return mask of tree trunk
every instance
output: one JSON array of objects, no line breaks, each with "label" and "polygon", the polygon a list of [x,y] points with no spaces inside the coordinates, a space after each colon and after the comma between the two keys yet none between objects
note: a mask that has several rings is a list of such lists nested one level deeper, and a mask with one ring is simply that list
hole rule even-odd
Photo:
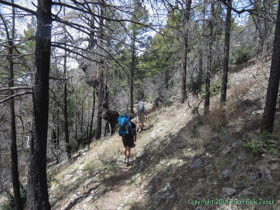
[{"label": "tree trunk", "polygon": [[49,210],[50,208],[48,197],[47,175],[46,170],[46,156],[47,142],[48,120],[49,86],[50,57],[51,43],[51,23],[52,25],[51,10],[52,2],[47,0],[38,0],[37,15],[36,47],[35,50],[36,67],[35,78],[35,82],[33,90],[33,121],[31,145],[30,151],[28,179],[27,196],[27,205],[29,210]]},{"label": "tree trunk", "polygon": [[199,64],[198,69],[199,67],[198,80],[198,84],[197,97],[199,93],[200,95],[201,93],[202,84],[204,83],[204,71],[205,63],[205,59],[204,57],[206,53],[205,54],[206,43],[205,39],[206,27],[205,20],[206,14],[207,0],[201,0],[201,2],[199,3],[203,4],[202,7],[202,16],[203,20],[202,27],[202,32],[201,43],[199,51]]},{"label": "tree trunk", "polygon": [[[263,34],[262,49],[262,56],[264,57],[266,54],[266,43],[268,36],[268,27],[267,14],[265,14],[263,20]],[[268,12],[270,11],[267,11],[267,0],[264,0],[263,3],[263,5],[264,11]]]},{"label": "tree trunk", "polygon": [[56,121],[57,121],[56,124],[56,143],[55,147],[56,153],[56,163],[59,164],[59,153],[58,155],[60,140],[60,132],[59,134],[60,130],[59,116],[60,114],[59,105],[57,105],[56,110],[57,108],[56,112],[57,110],[56,114],[57,112]]},{"label": "tree trunk", "polygon": [[226,101],[227,85],[228,78],[229,64],[229,57],[230,43],[230,39],[231,21],[231,12],[232,0],[228,0],[227,14],[226,19],[225,35],[224,50],[224,55],[223,70],[223,74],[221,92],[220,105],[222,106],[224,105]]},{"label": "tree trunk", "polygon": [[[56,113],[56,144],[55,146],[56,152],[58,152],[59,148],[60,140],[60,117],[59,119],[60,113],[60,101],[58,98],[57,102]],[[59,161],[59,154],[57,153],[56,156],[56,162],[58,165]],[[57,67],[57,78],[59,78],[59,71]]]},{"label": "tree trunk", "polygon": [[104,135],[104,137],[110,132],[110,128],[109,123],[108,121],[105,121]]},{"label": "tree trunk", "polygon": [[[56,119],[53,120],[56,121],[56,131],[57,141],[55,147],[56,153],[57,151],[56,156],[56,163],[59,164],[59,155],[58,150],[59,152],[60,136],[60,101],[58,98],[57,102],[58,102],[56,106]],[[59,78],[59,71],[57,68],[57,78]]]},{"label": "tree trunk", "polygon": [[[89,131],[90,121],[87,121],[86,130],[86,139],[89,140]],[[90,113],[90,112],[89,108],[88,111],[88,117]]]},{"label": "tree trunk", "polygon": [[75,92],[75,141],[77,142],[78,146],[77,145],[77,150],[79,150],[80,142],[79,140],[78,142],[78,113],[77,109],[78,105],[77,98],[77,92]]},{"label": "tree trunk", "polygon": [[95,106],[95,90],[93,90],[93,97],[92,112],[90,126],[90,138],[92,138],[93,134],[92,135],[93,123],[94,118]]},{"label": "tree trunk", "polygon": [[269,82],[267,90],[266,100],[265,107],[261,124],[261,131],[264,132],[272,132],[273,130],[273,126],[276,108],[277,99],[279,86],[280,72],[280,19],[280,0],[279,0],[278,4],[278,8],[276,26],[275,32],[273,49],[271,65]]},{"label": "tree trunk", "polygon": [[92,4],[93,2],[91,10],[92,11],[91,15],[90,24],[90,29],[91,27],[89,38],[90,36],[89,43],[89,50],[92,49],[94,49],[95,45],[96,45],[95,40],[96,36],[95,38],[95,13],[94,13],[96,5],[95,2],[95,0],[92,0]]},{"label": "tree trunk", "polygon": [[82,105],[81,116],[80,129],[82,137],[84,132],[84,130],[83,132],[84,122],[84,101],[82,101]]},{"label": "tree trunk", "polygon": [[200,49],[199,56],[199,61],[198,70],[199,68],[198,74],[198,78],[197,83],[198,81],[198,86],[197,86],[198,88],[196,92],[197,97],[199,93],[200,95],[201,91],[201,86],[203,82],[202,83],[203,79],[203,67],[204,61],[203,63],[204,59],[203,51],[204,50]]},{"label": "tree trunk", "polygon": [[164,83],[165,87],[168,91],[169,85],[169,83],[170,77],[168,68],[166,68],[164,72],[164,80],[165,78]]},{"label": "tree trunk", "polygon": [[187,98],[186,84],[187,68],[188,47],[188,43],[189,27],[190,12],[192,0],[186,0],[186,9],[184,13],[184,19],[183,44],[182,61],[181,80],[181,103],[184,103]]},{"label": "tree trunk", "polygon": [[[103,109],[104,89],[104,72],[103,74],[104,66],[104,58],[102,57],[100,57],[100,63],[99,67],[100,74],[98,80],[98,93],[97,91],[98,97],[98,103],[97,118],[96,129],[95,138],[98,139],[101,137],[102,125],[102,115]],[[100,55],[103,55],[104,51],[103,53],[104,41],[103,42],[104,37],[104,18],[103,18],[105,15],[105,4],[104,0],[102,0],[100,4],[100,20],[99,35],[100,35],[99,39],[100,47],[98,48],[100,52],[99,51]]]},{"label": "tree trunk", "polygon": [[211,77],[212,59],[212,54],[213,36],[213,22],[214,8],[214,4],[212,0],[211,5],[211,15],[209,24],[210,30],[210,38],[208,46],[207,66],[206,80],[205,83],[205,96],[204,111],[204,115],[206,115],[209,113],[210,109],[210,87]]},{"label": "tree trunk", "polygon": [[[68,117],[68,109],[67,92],[67,54],[65,49],[64,60],[64,65],[63,63],[64,71],[64,105],[64,124],[65,136],[66,150],[68,159],[71,159],[71,147],[69,139],[69,134]],[[64,42],[66,49],[66,33],[65,35]],[[65,14],[65,7],[64,9],[64,16]]]},{"label": "tree trunk", "polygon": [[269,49],[268,45],[269,41],[268,39],[272,30],[273,26],[270,22],[269,20],[271,15],[274,1],[272,0],[263,0],[264,12],[265,10],[264,19],[264,45],[262,50],[263,56],[264,57],[266,57]]},{"label": "tree trunk", "polygon": [[[20,191],[20,185],[18,167],[17,141],[16,132],[15,108],[14,99],[15,98],[11,98],[9,102],[10,112],[10,133],[11,143],[10,147],[11,155],[11,168],[12,178],[14,197],[15,209],[18,210],[22,210],[23,208]],[[9,48],[8,49],[9,72],[9,80],[8,84],[10,88],[14,86],[14,66],[13,57],[14,49],[14,45],[13,40],[14,42],[15,26],[15,10],[13,7],[12,12],[13,13],[12,20],[12,34],[10,38],[9,33],[7,26],[6,29],[6,31],[7,35]],[[10,95],[14,94],[14,90],[10,90]],[[11,2],[14,3],[14,1]]]},{"label": "tree trunk", "polygon": [[98,104],[97,117],[96,128],[95,139],[99,139],[101,137],[102,127],[102,119],[103,105],[102,107],[103,103],[103,93],[104,95],[103,86],[103,73],[101,73],[99,80],[100,82],[98,94]]},{"label": "tree trunk", "polygon": [[134,101],[133,100],[134,82],[134,75],[136,63],[136,48],[135,43],[136,37],[136,33],[133,29],[133,33],[132,38],[133,36],[132,44],[132,48],[131,61],[130,78],[130,112],[133,114],[134,113],[133,108]]}]

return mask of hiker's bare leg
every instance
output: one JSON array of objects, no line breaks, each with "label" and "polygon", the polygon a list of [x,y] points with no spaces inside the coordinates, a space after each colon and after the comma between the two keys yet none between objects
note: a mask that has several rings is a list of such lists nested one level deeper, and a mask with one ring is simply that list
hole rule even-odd
[{"label": "hiker's bare leg", "polygon": [[126,156],[126,147],[123,147],[123,151],[125,158]]},{"label": "hiker's bare leg", "polygon": [[144,123],[142,122],[140,122],[140,127],[139,125],[140,129],[140,133],[144,128]]},{"label": "hiker's bare leg", "polygon": [[126,156],[129,161],[130,155],[130,147],[126,147]]},{"label": "hiker's bare leg", "polygon": [[130,151],[130,147],[126,147],[126,155],[127,163],[126,161],[127,167],[129,165]]}]

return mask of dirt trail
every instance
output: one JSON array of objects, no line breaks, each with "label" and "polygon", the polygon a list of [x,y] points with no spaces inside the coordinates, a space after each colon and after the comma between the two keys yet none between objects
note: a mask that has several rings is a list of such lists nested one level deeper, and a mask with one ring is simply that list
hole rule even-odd
[{"label": "dirt trail", "polygon": [[127,167],[124,167],[120,173],[119,175],[111,177],[106,180],[106,182],[111,183],[111,187],[108,189],[107,193],[102,196],[95,204],[96,208],[104,210],[110,210],[114,209],[118,210],[123,209],[131,196],[137,192],[137,188],[131,186],[130,184],[131,174],[128,169]]},{"label": "dirt trail", "polygon": [[[154,113],[149,116],[149,120],[146,124],[146,130],[139,135],[137,144],[136,149],[132,149],[133,160],[140,158],[146,145],[152,141],[158,140],[169,134],[176,134],[191,118],[191,114],[190,116],[191,109],[188,108],[187,104],[182,104],[178,103],[174,106],[165,108],[159,112]],[[108,210],[119,209],[117,210],[125,209],[129,209],[132,201],[135,202],[143,197],[143,190],[135,183],[132,180],[134,174],[131,172],[129,167],[123,166],[117,175],[109,177],[105,182],[106,187],[109,186],[107,193],[102,196],[93,206],[97,209]]]}]

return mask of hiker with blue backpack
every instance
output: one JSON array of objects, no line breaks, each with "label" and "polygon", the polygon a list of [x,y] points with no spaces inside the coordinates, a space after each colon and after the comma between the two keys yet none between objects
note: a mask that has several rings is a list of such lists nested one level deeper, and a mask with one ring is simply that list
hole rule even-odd
[{"label": "hiker with blue backpack", "polygon": [[127,114],[122,114],[118,119],[119,130],[119,134],[122,138],[123,146],[124,158],[124,162],[128,167],[129,165],[129,160],[131,153],[131,148],[135,147],[136,137],[136,126],[132,121],[131,123],[130,116]]}]

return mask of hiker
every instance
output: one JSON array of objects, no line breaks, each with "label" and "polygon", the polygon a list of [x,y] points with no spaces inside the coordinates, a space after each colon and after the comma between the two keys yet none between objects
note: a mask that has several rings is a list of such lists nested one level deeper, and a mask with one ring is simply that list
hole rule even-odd
[{"label": "hiker", "polygon": [[138,129],[137,129],[140,133],[143,129],[144,131],[144,122],[146,119],[146,109],[144,105],[144,102],[142,101],[138,101],[137,104],[137,117]]},{"label": "hiker", "polygon": [[[119,113],[117,111],[109,110],[110,109],[106,110],[106,111],[102,113],[102,118],[106,121],[107,121],[106,126],[107,128],[109,123],[110,124],[111,130],[111,134],[112,136],[115,132],[116,128],[116,126],[118,122]],[[107,132],[104,132],[104,136],[105,136]],[[106,127],[105,130],[107,130]]]},{"label": "hiker", "polygon": [[127,114],[122,114],[118,119],[119,131],[119,135],[122,136],[123,147],[124,157],[124,162],[128,167],[129,165],[129,160],[131,153],[131,148],[135,147],[136,137],[136,126],[132,121],[131,123],[130,116]]}]

